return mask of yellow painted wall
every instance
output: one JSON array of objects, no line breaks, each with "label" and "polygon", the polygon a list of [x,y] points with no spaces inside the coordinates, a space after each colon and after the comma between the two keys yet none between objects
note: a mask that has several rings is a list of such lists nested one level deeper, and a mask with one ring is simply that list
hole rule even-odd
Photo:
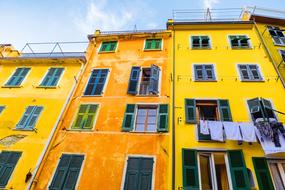
[{"label": "yellow painted wall", "polygon": [[[89,48],[90,54],[90,59],[80,81],[70,105],[64,117],[50,151],[47,157],[43,163],[43,167],[37,179],[33,189],[46,189],[51,181],[55,172],[59,158],[64,153],[69,153],[84,154],[85,158],[81,169],[81,173],[77,185],[78,189],[102,189],[107,190],[120,189],[123,182],[123,173],[128,155],[143,155],[154,156],[156,160],[154,167],[154,189],[161,190],[167,189],[169,172],[167,166],[170,161],[169,144],[169,133],[148,133],[122,132],[122,124],[127,103],[168,103],[169,99],[169,80],[168,71],[171,59],[169,52],[171,48],[170,43],[170,32],[163,35],[163,47],[162,51],[143,51],[145,37],[151,38],[154,34],[131,34],[97,36],[98,38],[91,40]],[[154,63],[162,69],[162,80],[160,92],[160,96],[145,97],[128,95],[127,92],[129,79],[132,66],[150,67]],[[88,131],[71,131],[70,129],[78,111],[79,106],[84,103],[90,103],[99,104],[100,106],[97,112],[97,116],[93,129]],[[83,93],[93,69],[106,68],[110,69],[109,75],[105,85],[105,90],[103,96],[97,96],[83,97]],[[102,40],[118,40],[118,44],[116,52],[112,53],[97,53]],[[93,50],[93,42],[97,43]]]},{"label": "yellow painted wall", "polygon": [[[176,138],[176,169],[175,173],[176,179],[176,189],[182,186],[182,148],[201,149],[242,149],[244,154],[246,165],[253,173],[256,188],[257,182],[252,161],[252,156],[264,156],[264,153],[259,143],[250,144],[244,143],[238,146],[236,141],[226,141],[226,143],[204,142],[198,142],[196,138],[196,125],[185,123],[185,98],[208,99],[228,99],[230,105],[233,121],[251,121],[251,119],[246,100],[257,97],[262,97],[271,100],[275,109],[280,110],[285,110],[285,92],[279,79],[276,81],[277,75],[265,52],[260,43],[252,24],[244,25],[222,24],[214,26],[205,24],[197,25],[193,24],[176,30],[173,36],[175,39],[175,65],[176,71],[175,82],[175,118],[173,118],[175,122]],[[237,66],[238,63],[242,64],[251,63],[259,65],[264,82],[241,82],[239,78],[239,72]],[[205,63],[214,63],[217,82],[194,82],[193,64],[202,64]],[[248,35],[252,45],[252,49],[246,50],[231,50],[227,35]],[[212,50],[191,50],[189,43],[191,35],[207,35],[211,38]],[[285,117],[279,114],[278,116],[281,121],[285,122]],[[177,121],[181,118],[181,122]]]},{"label": "yellow painted wall", "polygon": [[[5,107],[4,111],[0,114],[0,142],[1,139],[10,135],[25,135],[27,136],[14,144],[9,146],[0,145],[0,151],[20,151],[22,154],[6,187],[8,189],[22,190],[27,188],[29,182],[25,183],[26,174],[30,171],[34,173],[38,165],[41,154],[43,154],[44,149],[60,115],[68,98],[73,86],[75,83],[74,77],[77,77],[81,67],[82,62],[76,59],[55,60],[49,59],[0,59],[0,106],[4,105]],[[36,131],[22,131],[14,129],[24,113],[26,106],[37,105],[43,106],[43,110],[40,115],[38,120],[35,125]],[[64,67],[65,69],[59,81],[58,87],[53,89],[37,88],[43,78],[50,67]],[[17,67],[31,67],[30,71],[23,82],[21,88],[3,88],[4,85],[9,78],[14,72]]]}]

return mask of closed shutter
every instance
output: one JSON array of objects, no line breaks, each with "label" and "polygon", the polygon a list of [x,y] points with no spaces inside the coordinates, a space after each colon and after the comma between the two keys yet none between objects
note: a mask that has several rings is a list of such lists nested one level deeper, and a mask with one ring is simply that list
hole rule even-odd
[{"label": "closed shutter", "polygon": [[214,80],[215,78],[214,68],[213,65],[203,65],[204,71],[204,75],[203,73],[204,77],[203,76],[204,80]]},{"label": "closed shutter", "polygon": [[39,85],[42,86],[48,86],[51,79],[55,71],[55,68],[50,68],[48,71],[48,72],[45,77],[41,84]]},{"label": "closed shutter", "polygon": [[30,69],[31,68],[17,68],[15,72],[9,80],[6,85],[9,86],[19,86],[23,80]]},{"label": "closed shutter", "polygon": [[274,190],[274,188],[272,180],[267,163],[266,158],[260,157],[253,157],[253,163],[259,188],[261,190]]},{"label": "closed shutter", "polygon": [[160,104],[159,107],[158,123],[157,130],[159,132],[167,132],[168,130],[168,104]]},{"label": "closed shutter", "polygon": [[20,152],[12,152],[4,151],[0,153],[0,188],[4,188],[7,184],[17,163],[22,153]]},{"label": "closed shutter", "polygon": [[183,187],[184,189],[199,190],[199,175],[198,170],[197,155],[197,151],[192,149],[182,149],[182,161],[183,179]]},{"label": "closed shutter", "polygon": [[228,153],[228,157],[232,182],[232,186],[233,190],[249,190],[250,188],[249,178],[248,175],[247,170],[244,159],[242,151],[238,150],[228,150],[227,153]]},{"label": "closed shutter", "polygon": [[137,90],[139,81],[141,68],[139,67],[132,67],[132,68],[129,81],[128,90],[128,94],[132,94],[135,95],[137,94]]},{"label": "closed shutter", "polygon": [[238,65],[240,74],[242,80],[250,80],[250,76],[247,65]]},{"label": "closed shutter", "polygon": [[48,85],[49,86],[56,86],[57,85],[61,75],[64,69],[62,68],[55,68],[55,72],[54,72],[52,77]]},{"label": "closed shutter", "polygon": [[34,108],[34,106],[28,106],[26,109],[26,110],[24,114],[18,124],[16,125],[16,129],[24,129],[29,121],[29,119],[33,112]]},{"label": "closed shutter", "polygon": [[196,123],[196,104],[195,99],[185,99],[185,109],[186,119],[186,123]]},{"label": "closed shutter", "polygon": [[248,70],[250,71],[250,75],[252,80],[262,80],[261,73],[260,75],[259,69],[257,65],[248,65]]},{"label": "closed shutter", "polygon": [[153,158],[141,158],[140,161],[141,162],[140,164],[139,181],[138,186],[138,190],[151,190],[152,188],[152,179],[153,165],[154,161]]},{"label": "closed shutter", "polygon": [[141,158],[138,158],[132,157],[134,158],[129,158],[127,162],[127,169],[125,179],[124,186],[124,190],[134,190],[138,188],[139,178],[140,159]]},{"label": "closed shutter", "polygon": [[134,122],[135,112],[135,108],[136,108],[135,104],[127,104],[125,113],[123,122],[122,131],[129,132],[127,131],[132,131],[134,127]]},{"label": "closed shutter", "polygon": [[103,90],[106,80],[109,70],[107,69],[97,69],[93,70],[87,85],[86,89],[84,93],[84,95],[101,95],[103,92]]},{"label": "closed shutter", "polygon": [[195,76],[195,80],[203,80],[203,75],[204,77],[203,72],[203,66],[201,65],[194,65]]},{"label": "closed shutter", "polygon": [[98,108],[98,105],[90,104],[83,104],[82,106],[81,104],[78,112],[77,117],[74,123],[73,124],[72,129],[91,129],[93,126],[93,120],[94,122],[96,112]]},{"label": "closed shutter", "polygon": [[159,76],[160,70],[158,66],[154,65],[152,65],[151,68],[151,72],[150,83],[149,92],[153,94],[157,94],[159,93],[158,89],[159,83]]},{"label": "closed shutter", "polygon": [[34,129],[36,121],[38,120],[39,116],[43,109],[43,107],[39,106],[34,106],[33,110],[25,128],[30,129]]},{"label": "closed shutter", "polygon": [[232,118],[230,109],[229,102],[228,100],[224,100],[220,99],[219,101],[218,99],[218,104],[219,108],[220,116],[221,121],[232,121]]},{"label": "closed shutter", "polygon": [[76,184],[81,168],[84,157],[83,155],[73,155],[70,162],[68,171],[66,175],[66,178],[62,189],[64,190],[68,190],[75,189]]}]

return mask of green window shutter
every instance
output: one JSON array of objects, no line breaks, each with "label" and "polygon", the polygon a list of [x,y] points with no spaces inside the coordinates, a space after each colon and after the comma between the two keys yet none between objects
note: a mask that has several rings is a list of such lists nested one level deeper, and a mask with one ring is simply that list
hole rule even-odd
[{"label": "green window shutter", "polygon": [[76,120],[75,121],[73,124],[72,129],[92,129],[94,120],[95,119],[95,115],[98,108],[98,105],[92,104],[83,104],[81,105],[80,105]]},{"label": "green window shutter", "polygon": [[159,112],[158,118],[158,122],[157,131],[160,132],[167,132],[168,130],[168,104],[161,104],[159,105],[159,109],[158,114]]},{"label": "green window shutter", "polygon": [[0,188],[5,188],[11,176],[16,165],[18,161],[21,156],[22,153],[20,152],[14,152],[2,151],[0,154]]},{"label": "green window shutter", "polygon": [[151,190],[152,185],[152,181],[153,165],[154,161],[153,158],[141,158],[140,161],[141,161],[140,166],[140,173],[139,177],[138,190]]},{"label": "green window shutter", "polygon": [[135,104],[127,104],[125,113],[123,122],[122,131],[129,132],[127,131],[132,131],[134,127],[134,122],[135,112],[135,108],[136,108]]},{"label": "green window shutter", "polygon": [[127,163],[127,168],[125,180],[124,185],[124,190],[127,190],[138,189],[139,178],[140,162],[140,158],[138,157],[129,157]]},{"label": "green window shutter", "polygon": [[182,161],[183,179],[183,187],[184,189],[199,190],[199,177],[198,168],[197,155],[197,151],[192,149],[182,149]]},{"label": "green window shutter", "polygon": [[157,50],[161,49],[162,41],[162,39],[146,39],[145,44],[145,50]]},{"label": "green window shutter", "polygon": [[128,90],[128,94],[136,95],[137,93],[137,92],[139,81],[141,69],[140,67],[132,67],[132,68],[129,81]]},{"label": "green window shutter", "polygon": [[186,119],[186,123],[196,123],[196,103],[195,99],[185,99],[185,109]]},{"label": "green window shutter", "polygon": [[232,121],[232,117],[229,104],[229,102],[230,101],[221,99],[217,101],[219,102],[218,103],[220,116],[221,121]]},{"label": "green window shutter", "polygon": [[274,190],[274,187],[270,173],[267,163],[266,158],[262,157],[253,157],[253,163],[257,179],[259,188],[261,190]]},{"label": "green window shutter", "polygon": [[228,150],[227,153],[228,153],[228,157],[232,182],[232,186],[233,190],[249,190],[250,188],[249,178],[248,175],[247,170],[244,159],[242,151],[238,150]]},{"label": "green window shutter", "polygon": [[109,42],[102,42],[102,44],[100,48],[99,52],[108,52],[115,51],[117,46],[117,41],[111,41]]}]

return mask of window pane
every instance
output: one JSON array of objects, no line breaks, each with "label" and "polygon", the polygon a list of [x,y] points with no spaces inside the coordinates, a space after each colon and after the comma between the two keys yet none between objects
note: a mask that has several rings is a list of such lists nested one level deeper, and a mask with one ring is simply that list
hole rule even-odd
[{"label": "window pane", "polygon": [[210,155],[201,155],[203,154],[199,155],[200,161],[201,181],[202,189],[208,189],[208,190],[213,188],[212,185],[211,169],[210,162]]},{"label": "window pane", "polygon": [[136,124],[136,128],[135,131],[142,132],[144,132],[145,131],[144,127],[145,129],[145,124]]},{"label": "window pane", "polygon": [[147,129],[148,132],[156,132],[156,123],[155,125],[151,124],[148,124]]}]

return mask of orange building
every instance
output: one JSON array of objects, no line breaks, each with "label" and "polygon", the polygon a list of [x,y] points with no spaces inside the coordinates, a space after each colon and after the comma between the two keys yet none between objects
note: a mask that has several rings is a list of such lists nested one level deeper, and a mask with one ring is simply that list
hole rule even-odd
[{"label": "orange building", "polygon": [[71,189],[75,188],[82,189],[138,189],[167,189],[169,175],[170,157],[169,117],[169,101],[170,64],[171,60],[170,49],[171,33],[167,31],[145,31],[104,33],[97,30],[94,35],[89,36],[90,41],[88,51],[89,60],[80,80],[79,84],[53,139],[49,147],[49,152],[45,157],[33,182],[32,189]]}]

